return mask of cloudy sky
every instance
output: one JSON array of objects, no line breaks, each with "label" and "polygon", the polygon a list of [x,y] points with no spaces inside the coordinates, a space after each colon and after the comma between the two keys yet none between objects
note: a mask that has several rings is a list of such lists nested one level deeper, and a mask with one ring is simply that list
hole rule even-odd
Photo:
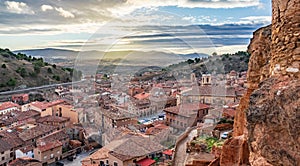
[{"label": "cloudy sky", "polygon": [[253,31],[261,26],[269,24],[271,20],[271,4],[270,0],[83,0],[19,0],[0,0],[0,47],[13,50],[41,48],[57,48],[79,50],[99,50],[103,51],[118,50],[149,50],[184,53],[201,52],[209,54],[216,50],[219,53],[245,50]]}]

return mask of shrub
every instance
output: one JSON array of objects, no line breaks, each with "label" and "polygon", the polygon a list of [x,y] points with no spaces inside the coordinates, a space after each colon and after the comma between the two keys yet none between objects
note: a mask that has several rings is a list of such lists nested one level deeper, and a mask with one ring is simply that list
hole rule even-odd
[{"label": "shrub", "polygon": [[52,78],[56,80],[56,81],[60,81],[60,76],[56,75],[55,74]]},{"label": "shrub", "polygon": [[48,73],[52,74],[53,73],[51,68],[48,68],[47,71]]},{"label": "shrub", "polygon": [[6,85],[9,86],[15,86],[17,82],[16,79],[12,78],[9,78],[11,79],[7,81]]}]

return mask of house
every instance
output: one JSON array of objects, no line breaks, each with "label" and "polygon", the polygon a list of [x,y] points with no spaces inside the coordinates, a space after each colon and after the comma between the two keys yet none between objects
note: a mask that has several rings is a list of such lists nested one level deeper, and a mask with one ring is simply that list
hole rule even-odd
[{"label": "house", "polygon": [[11,102],[2,102],[4,103],[0,103],[0,115],[3,115],[10,112],[15,110],[19,110],[20,106],[18,104]]},{"label": "house", "polygon": [[158,143],[150,140],[148,138],[140,136],[132,136],[128,137],[125,137],[121,139],[115,140],[111,142],[90,156],[87,157],[81,161],[82,165],[83,166],[91,164],[96,164],[100,165],[103,164],[117,166],[123,166],[134,165],[143,163],[143,159],[148,158],[152,160],[157,157],[161,157],[164,147]]},{"label": "house", "polygon": [[60,129],[66,128],[65,127],[69,126],[69,124],[70,118],[62,117],[47,115],[48,116],[41,117],[38,119],[37,120],[38,123],[43,123],[41,124],[49,125],[57,127],[58,131]]},{"label": "house", "polygon": [[187,128],[188,127],[196,125],[197,122],[199,122],[203,121],[203,117],[208,114],[208,110],[210,109],[210,106],[206,104],[198,103],[188,103],[186,104],[182,104],[177,106],[165,108],[164,111],[165,113],[166,111],[166,124],[176,129],[183,130]]},{"label": "house", "polygon": [[34,110],[40,112],[42,117],[45,116],[49,115],[53,115],[53,111],[58,105],[62,104],[66,104],[67,102],[64,100],[55,100],[57,101],[49,102],[41,102],[37,101],[26,104],[22,106],[22,111]]},{"label": "house", "polygon": [[13,160],[14,154],[13,150],[13,146],[11,145],[6,141],[2,139],[0,139],[0,166],[5,166],[10,162]]},{"label": "house", "polygon": [[18,158],[9,163],[8,166],[42,166],[42,163],[39,161],[35,159],[27,157],[21,157],[23,158]]},{"label": "house", "polygon": [[150,127],[145,131],[145,135],[148,135],[150,139],[156,142],[161,143],[166,140],[169,139],[170,134],[172,133],[172,128],[168,126],[167,126],[164,124],[157,124],[152,127]]},{"label": "house", "polygon": [[82,165],[83,166],[89,166],[93,164],[97,165],[101,165],[101,166],[109,163],[108,156],[109,158],[108,154],[110,150],[105,148],[102,148],[98,150],[92,154],[81,161]]},{"label": "house", "polygon": [[78,124],[79,122],[80,117],[82,112],[83,112],[83,109],[79,108],[77,109],[73,108],[73,106],[65,104],[60,104],[54,107],[52,115],[55,116],[69,118],[70,120],[70,124]]},{"label": "house", "polygon": [[53,126],[41,124],[38,123],[37,125],[29,124],[22,126],[18,127],[18,130],[20,130],[20,133],[18,134],[19,138],[21,138],[23,142],[24,140],[24,145],[36,145],[36,143],[37,139],[47,135],[51,133],[52,133],[57,130],[57,128]]},{"label": "house", "polygon": [[144,92],[134,95],[134,98],[138,100],[142,100],[149,99],[150,95],[150,93],[147,93]]},{"label": "house", "polygon": [[60,160],[62,155],[62,144],[59,140],[51,142],[43,143],[42,143],[35,148],[34,151],[34,158],[40,161],[43,165],[43,166],[46,165],[53,163],[56,161]]},{"label": "house", "polygon": [[[16,152],[16,151],[25,147],[24,142],[19,136],[19,132],[17,130],[13,129],[7,129],[0,132],[0,138],[5,141],[12,146],[13,151]],[[16,155],[18,154],[14,153],[14,157],[18,156]]]},{"label": "house", "polygon": [[140,160],[136,162],[136,165],[139,166],[151,166],[155,165],[156,161],[150,158],[146,158],[148,157],[145,158]]},{"label": "house", "polygon": [[239,100],[242,95],[243,94],[238,93],[234,87],[228,87],[217,85],[206,85],[206,84],[202,86],[196,86],[189,90],[184,91],[181,93],[177,95],[177,103],[184,103],[191,102],[189,103],[195,102],[199,102],[207,104],[222,104],[233,103],[239,101]]},{"label": "house", "polygon": [[136,124],[138,123],[136,117],[136,115],[129,113],[120,108],[112,106],[111,105],[109,109],[100,109],[99,111],[95,112],[95,123],[100,126],[101,126],[103,131],[109,130],[109,129],[123,126],[127,126],[132,124]]},{"label": "house", "polygon": [[61,142],[63,147],[63,148],[67,148],[69,145],[69,141],[70,141],[69,137],[67,133],[64,129],[60,130],[54,132],[50,134],[45,136],[38,139],[37,138],[37,143],[35,144],[39,145],[43,143],[45,143],[52,142],[57,140]]},{"label": "house", "polygon": [[33,145],[29,145],[27,146],[26,146],[16,150],[15,152],[16,158],[20,158],[25,157],[33,158],[34,157],[34,153],[33,152],[34,147]]},{"label": "house", "polygon": [[34,101],[36,102],[33,102],[26,104],[22,106],[22,111],[34,110],[40,112],[42,115],[42,112],[48,112],[46,111],[51,110],[51,107],[48,107],[48,104],[50,103],[46,102]]},{"label": "house", "polygon": [[6,126],[8,126],[10,127],[24,124],[37,121],[35,120],[40,117],[40,113],[36,111],[32,110],[26,111],[27,112],[15,111],[15,110],[8,113],[5,115],[6,116],[2,118],[2,121],[4,121]]},{"label": "house", "polygon": [[24,104],[29,102],[29,94],[14,94],[16,95],[12,95],[12,101],[15,103]]}]

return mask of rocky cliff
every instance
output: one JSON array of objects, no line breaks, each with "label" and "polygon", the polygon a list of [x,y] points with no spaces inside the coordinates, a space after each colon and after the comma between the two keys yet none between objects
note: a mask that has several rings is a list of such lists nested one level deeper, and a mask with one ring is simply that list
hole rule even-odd
[{"label": "rocky cliff", "polygon": [[249,88],[247,92],[241,100],[239,108],[237,112],[234,127],[234,137],[226,141],[223,150],[220,161],[220,165],[252,165],[256,166],[267,165],[300,165],[300,85],[299,81],[300,75],[299,69],[300,61],[300,0],[272,0],[272,6],[272,25],[260,29],[255,32],[248,48],[249,53],[251,53],[249,64],[247,80],[249,84]]}]

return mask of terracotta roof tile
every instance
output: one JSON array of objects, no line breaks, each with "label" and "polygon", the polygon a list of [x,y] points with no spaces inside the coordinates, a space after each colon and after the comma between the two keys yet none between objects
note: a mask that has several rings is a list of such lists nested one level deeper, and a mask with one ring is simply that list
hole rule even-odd
[{"label": "terracotta roof tile", "polygon": [[58,141],[48,142],[47,141],[44,145],[40,145],[36,147],[42,152],[44,152],[58,147],[62,146],[62,143],[61,142],[57,140]]},{"label": "terracotta roof tile", "polygon": [[4,103],[0,103],[0,110],[3,110],[14,107],[21,107],[17,104],[12,102],[2,102]]},{"label": "terracotta roof tile", "polygon": [[196,112],[194,111],[205,109],[209,109],[210,107],[209,105],[200,103],[188,103],[190,104],[185,104],[172,107],[169,107],[164,110],[165,112],[169,112],[175,114],[179,114],[185,116],[190,116],[196,114]]}]

